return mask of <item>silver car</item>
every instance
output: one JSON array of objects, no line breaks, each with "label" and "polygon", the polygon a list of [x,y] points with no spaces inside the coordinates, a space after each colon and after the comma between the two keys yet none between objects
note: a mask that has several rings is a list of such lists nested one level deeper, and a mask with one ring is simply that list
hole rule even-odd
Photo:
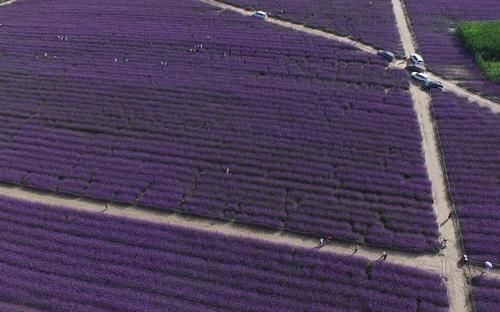
[{"label": "silver car", "polygon": [[418,54],[414,53],[415,54],[411,54],[410,59],[411,63],[414,64],[419,65],[423,65],[424,63],[423,57]]},{"label": "silver car", "polygon": [[262,11],[257,11],[253,12],[252,16],[264,19],[267,18],[268,14],[266,12]]},{"label": "silver car", "polygon": [[411,78],[418,81],[422,83],[426,83],[428,81],[429,77],[427,74],[423,73],[416,72],[412,72],[411,74]]}]

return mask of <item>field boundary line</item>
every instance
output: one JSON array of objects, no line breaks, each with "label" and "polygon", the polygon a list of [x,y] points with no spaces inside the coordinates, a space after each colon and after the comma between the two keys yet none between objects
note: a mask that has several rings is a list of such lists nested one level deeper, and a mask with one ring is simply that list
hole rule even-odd
[{"label": "field boundary line", "polygon": [[[17,199],[41,203],[48,205],[125,217],[157,223],[168,224],[234,236],[244,237],[304,248],[313,248],[318,245],[319,239],[313,236],[254,225],[249,225],[200,216],[169,211],[161,211],[156,209],[139,206],[121,204],[46,191],[41,191],[23,186],[0,184],[0,195]],[[387,261],[392,263],[410,266],[439,273],[441,272],[439,259],[436,254],[418,254],[386,248],[382,248],[365,245],[360,243],[360,248],[356,255],[365,257],[372,261],[376,261],[385,249],[388,253]],[[333,252],[343,255],[352,255],[356,242],[344,242],[335,240],[326,244],[321,250],[327,252]]]}]

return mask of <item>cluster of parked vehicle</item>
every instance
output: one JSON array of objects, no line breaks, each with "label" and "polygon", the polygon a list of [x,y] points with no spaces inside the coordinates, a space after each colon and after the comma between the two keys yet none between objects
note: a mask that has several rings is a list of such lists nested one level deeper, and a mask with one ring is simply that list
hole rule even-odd
[{"label": "cluster of parked vehicle", "polygon": [[[406,69],[411,72],[411,78],[421,83],[421,88],[425,90],[430,90],[434,88],[440,89],[444,88],[441,82],[434,80],[430,80],[428,74],[425,73],[426,70],[424,61],[422,57],[418,54],[414,53],[415,54],[411,54],[407,61]],[[395,59],[395,54],[389,51],[384,50],[380,50],[376,53],[391,62]],[[266,19],[268,16],[267,12],[261,11],[256,11],[251,14],[256,18]]]},{"label": "cluster of parked vehicle", "polygon": [[[414,53],[408,58],[407,63],[406,69],[411,72],[411,78],[421,83],[422,89],[429,90],[435,88],[440,89],[444,88],[441,82],[434,80],[430,80],[428,74],[425,73],[426,70],[424,61],[422,57],[418,54]],[[393,61],[395,57],[394,53],[384,50],[379,50],[377,54],[383,57],[389,61]]]},{"label": "cluster of parked vehicle", "polygon": [[411,78],[421,83],[422,89],[429,90],[435,88],[440,89],[444,88],[441,82],[434,80],[430,80],[428,74],[425,73],[425,64],[423,58],[419,54],[413,53],[410,57],[406,68],[411,72]]}]

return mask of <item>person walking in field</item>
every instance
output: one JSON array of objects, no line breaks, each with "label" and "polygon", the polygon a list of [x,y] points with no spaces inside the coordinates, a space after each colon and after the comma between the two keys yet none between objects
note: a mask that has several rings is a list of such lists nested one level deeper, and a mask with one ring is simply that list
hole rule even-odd
[{"label": "person walking in field", "polygon": [[360,245],[356,244],[352,255],[356,254],[359,250],[359,246]]},{"label": "person walking in field", "polygon": [[380,258],[377,260],[381,261],[385,261],[387,258],[387,252],[385,251],[383,251]]},{"label": "person walking in field", "polygon": [[484,268],[481,274],[481,276],[485,275],[485,274],[489,273],[492,268],[493,267],[491,262],[487,261],[485,261],[484,266]]}]

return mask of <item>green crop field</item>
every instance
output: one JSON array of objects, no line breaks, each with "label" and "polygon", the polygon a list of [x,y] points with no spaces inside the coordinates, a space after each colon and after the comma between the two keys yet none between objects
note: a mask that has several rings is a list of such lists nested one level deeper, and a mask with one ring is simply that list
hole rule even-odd
[{"label": "green crop field", "polygon": [[457,34],[463,42],[466,48],[473,53],[477,62],[488,79],[491,80],[500,81],[500,21],[491,21],[489,22],[464,22],[459,25],[457,29]]}]

